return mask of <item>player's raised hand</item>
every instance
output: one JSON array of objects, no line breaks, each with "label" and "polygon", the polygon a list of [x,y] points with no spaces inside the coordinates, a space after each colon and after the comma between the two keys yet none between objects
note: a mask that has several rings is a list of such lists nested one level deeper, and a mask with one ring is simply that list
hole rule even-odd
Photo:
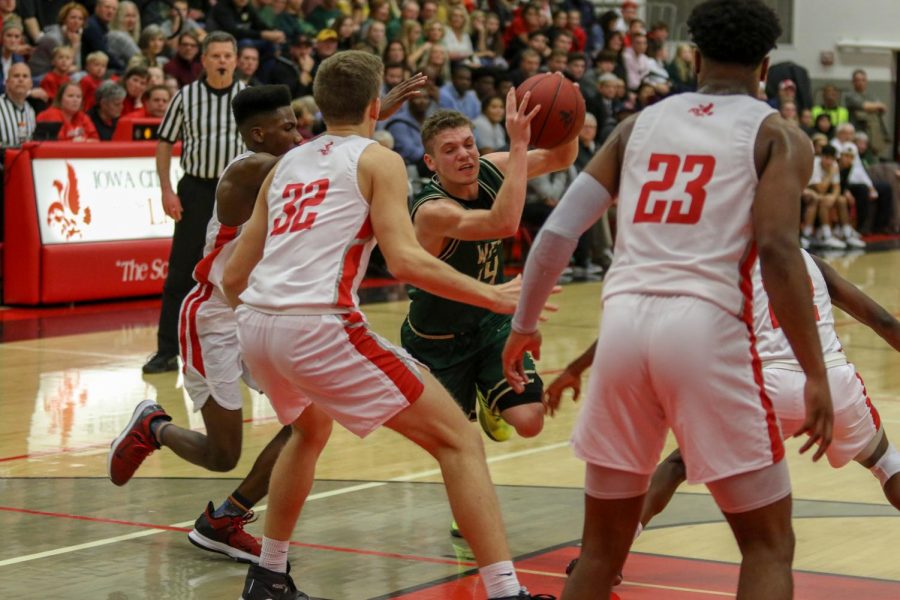
[{"label": "player's raised hand", "polygon": [[510,146],[523,144],[527,146],[530,140],[531,136],[530,124],[542,106],[537,105],[529,112],[527,112],[531,93],[527,91],[523,97],[521,103],[517,105],[515,87],[511,87],[507,95],[506,104],[506,126],[510,141]]},{"label": "player's raised hand", "polygon": [[420,90],[426,86],[428,82],[427,76],[421,73],[417,73],[403,81],[390,90],[382,99],[381,109],[378,120],[384,120],[390,117],[400,109],[404,102],[413,97],[420,95]]},{"label": "player's raised hand", "polygon": [[568,389],[571,389],[573,394],[572,398],[573,402],[577,402],[580,396],[581,386],[581,372],[575,372],[570,365],[561,373],[556,378],[545,390],[543,400],[546,415],[554,416],[561,402],[563,393]]},{"label": "player's raised hand", "polygon": [[505,378],[516,393],[522,394],[530,378],[525,372],[523,361],[525,352],[530,352],[535,360],[540,360],[540,349],[542,340],[540,331],[536,331],[530,334],[523,334],[512,331],[507,339],[502,355],[502,361]]},{"label": "player's raised hand", "polygon": [[824,455],[832,440],[833,416],[833,406],[827,377],[817,378],[808,377],[804,390],[804,397],[806,409],[806,418],[801,428],[793,437],[806,433],[809,437],[800,449],[800,453],[804,453],[817,443],[819,447],[813,456],[813,462],[817,461]]}]

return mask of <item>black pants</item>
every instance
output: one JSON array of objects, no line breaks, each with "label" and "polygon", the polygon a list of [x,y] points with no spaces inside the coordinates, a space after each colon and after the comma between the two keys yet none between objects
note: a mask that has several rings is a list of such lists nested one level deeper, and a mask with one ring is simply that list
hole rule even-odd
[{"label": "black pants", "polygon": [[183,207],[182,219],[175,224],[167,275],[164,285],[158,332],[158,352],[165,356],[173,356],[178,354],[179,347],[178,336],[178,320],[182,301],[195,284],[192,276],[194,268],[202,256],[207,226],[211,217],[215,199],[217,179],[203,179],[186,175],[178,183],[177,192]]}]

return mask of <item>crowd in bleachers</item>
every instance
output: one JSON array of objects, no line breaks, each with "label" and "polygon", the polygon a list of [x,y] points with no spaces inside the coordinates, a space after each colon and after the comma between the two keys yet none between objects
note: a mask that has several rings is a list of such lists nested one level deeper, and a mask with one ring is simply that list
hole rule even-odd
[{"label": "crowd in bleachers", "polygon": [[[637,2],[626,0],[614,10],[599,9],[589,0],[540,0],[518,4],[503,0],[184,0],[142,2],[139,6],[128,0],[86,0],[82,3],[56,0],[0,0],[2,51],[0,89],[15,102],[28,101],[38,121],[62,122],[57,139],[76,141],[111,140],[120,120],[161,117],[175,91],[199,77],[201,42],[210,30],[225,30],[239,40],[238,78],[249,83],[287,83],[305,134],[312,135],[321,128],[310,92],[319,63],[336,52],[355,48],[382,56],[385,65],[384,92],[416,71],[428,75],[426,93],[410,102],[381,127],[380,139],[401,154],[414,174],[427,175],[418,127],[438,107],[458,109],[474,121],[477,146],[484,151],[506,148],[503,103],[507,89],[540,72],[561,72],[578,83],[597,131],[586,144],[600,144],[621,119],[671,94],[695,90],[692,46],[670,42],[666,23],[643,23]],[[857,71],[847,92],[826,85],[818,103],[804,76],[789,69],[774,73],[760,96],[816,139],[819,152],[826,143],[837,148],[836,161],[817,159],[816,174],[839,182],[835,189],[814,180],[804,198],[808,208],[803,234],[809,243],[859,245],[859,232],[896,229],[897,171],[878,164],[888,145],[883,102],[868,93],[865,72]],[[0,127],[0,144],[15,147],[33,135],[27,126]],[[557,201],[534,192],[532,202]]]}]

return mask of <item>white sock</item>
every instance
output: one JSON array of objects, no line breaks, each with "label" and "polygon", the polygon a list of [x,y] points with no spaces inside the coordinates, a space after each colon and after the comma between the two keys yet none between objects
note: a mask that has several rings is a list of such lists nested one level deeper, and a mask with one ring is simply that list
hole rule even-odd
[{"label": "white sock", "polygon": [[832,233],[830,225],[822,225],[821,228],[822,239],[828,239],[832,237]]},{"label": "white sock", "polygon": [[803,235],[807,237],[811,237],[813,233],[813,227],[810,225],[805,225],[807,226],[803,226],[802,231]]},{"label": "white sock", "polygon": [[842,226],[843,236],[844,234],[845,239],[849,239],[853,236],[854,230],[851,225],[847,224],[846,224]]},{"label": "white sock", "polygon": [[271,571],[279,573],[286,573],[287,569],[287,565],[289,544],[288,540],[282,541],[271,539],[267,537],[263,537],[260,560],[260,566]]},{"label": "white sock", "polygon": [[479,568],[479,573],[482,579],[488,598],[500,598],[510,596],[515,596],[519,593],[520,585],[512,561],[502,561]]}]

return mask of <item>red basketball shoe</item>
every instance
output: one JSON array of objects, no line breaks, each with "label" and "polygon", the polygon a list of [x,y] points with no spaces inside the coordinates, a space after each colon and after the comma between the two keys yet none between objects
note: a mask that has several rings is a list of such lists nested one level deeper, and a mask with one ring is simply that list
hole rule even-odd
[{"label": "red basketball shoe", "polygon": [[242,516],[225,515],[217,518],[213,516],[214,507],[211,501],[205,510],[195,522],[194,529],[188,534],[189,542],[202,549],[224,554],[240,562],[258,564],[260,559],[261,545],[255,538],[244,530],[244,525],[255,520],[252,510]]},{"label": "red basketball shoe", "polygon": [[121,434],[112,442],[108,458],[108,473],[111,480],[116,486],[123,486],[128,482],[147,456],[160,447],[150,429],[150,424],[153,419],[160,418],[171,421],[171,419],[160,406],[152,400],[145,400],[136,407],[128,424]]}]

